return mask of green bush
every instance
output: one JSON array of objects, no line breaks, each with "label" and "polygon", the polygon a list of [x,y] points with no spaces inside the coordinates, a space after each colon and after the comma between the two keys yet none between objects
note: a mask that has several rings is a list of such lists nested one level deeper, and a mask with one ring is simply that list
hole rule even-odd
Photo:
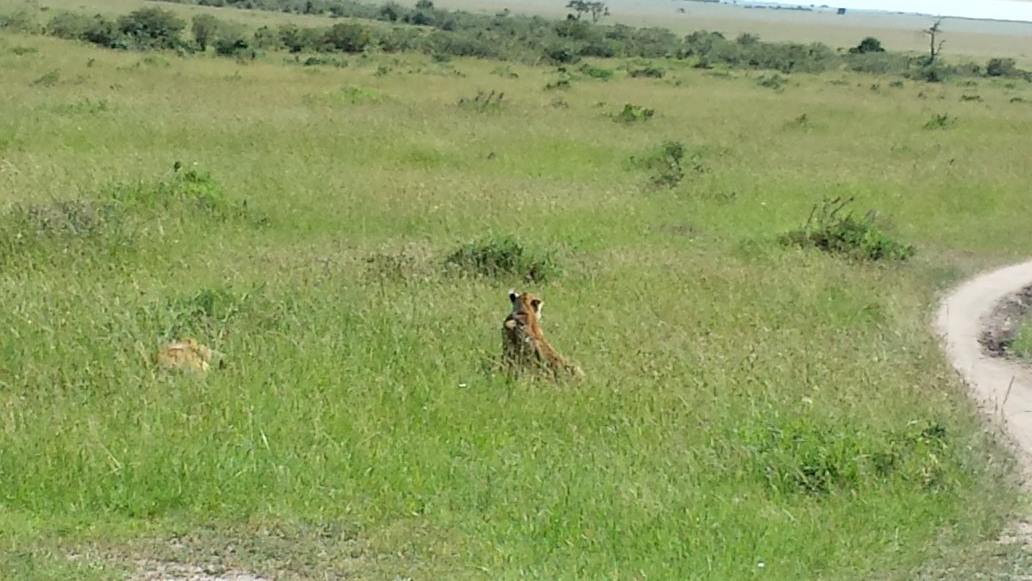
[{"label": "green bush", "polygon": [[622,123],[634,123],[647,121],[654,116],[655,110],[641,106],[630,104],[625,104],[624,108],[618,113],[612,116],[614,121]]},{"label": "green bush", "polygon": [[991,58],[986,65],[986,75],[993,77],[1018,77],[1023,76],[1024,72],[1017,68],[1015,59],[1010,58]]},{"label": "green bush", "polygon": [[566,46],[554,46],[545,50],[545,58],[550,62],[554,64],[572,64],[578,62],[580,59],[580,55]]},{"label": "green bush", "polygon": [[338,23],[329,28],[323,35],[322,44],[325,48],[347,53],[356,53],[363,52],[371,43],[371,37],[368,27],[351,23]]},{"label": "green bush", "polygon": [[144,49],[172,49],[181,45],[180,34],[185,28],[186,23],[172,12],[159,8],[143,8],[121,17],[117,21],[118,30],[124,35],[130,47]]},{"label": "green bush", "polygon": [[231,23],[221,23],[216,30],[214,45],[215,53],[221,56],[239,56],[252,50],[249,38],[245,30],[242,26]]},{"label": "green bush", "polygon": [[108,48],[126,48],[126,42],[122,33],[115,22],[101,15],[89,16],[76,13],[63,12],[53,15],[46,28],[46,33],[59,38],[84,41]]},{"label": "green bush", "polygon": [[764,75],[758,78],[756,82],[759,86],[775,90],[782,90],[789,80],[777,74],[772,74],[770,75]]},{"label": "green bush", "polygon": [[221,24],[220,20],[209,14],[197,14],[192,18],[191,29],[192,33],[199,50],[203,52],[214,41],[218,34]]},{"label": "green bush", "polygon": [[85,34],[86,29],[91,25],[92,18],[84,14],[68,12],[63,12],[55,15],[46,26],[46,33],[52,36],[65,39],[78,40],[83,39]]},{"label": "green bush", "polygon": [[848,205],[852,203],[852,199],[835,198],[826,200],[814,206],[807,221],[802,228],[787,233],[781,237],[782,244],[808,248],[815,248],[824,252],[845,256],[856,259],[876,261],[885,260],[906,260],[914,255],[915,249],[912,245],[901,243],[891,238],[876,224],[874,211],[869,212],[860,218],[855,217],[852,212],[842,213]]},{"label": "green bush", "polygon": [[686,156],[686,146],[680,141],[669,141],[663,143],[655,150],[641,157],[631,157],[631,164],[645,168],[651,172],[650,179],[651,185],[658,188],[673,188],[680,184],[685,176],[683,164]]},{"label": "green bush", "polygon": [[584,64],[579,70],[584,74],[592,78],[602,80],[610,80],[614,75],[613,71],[609,69]]},{"label": "green bush", "polygon": [[629,76],[633,78],[663,78],[665,74],[665,70],[652,66],[641,68],[629,70]]},{"label": "green bush", "polygon": [[0,14],[0,30],[25,34],[37,34],[41,31],[41,27],[38,22],[35,12],[25,9],[21,9],[10,13]]},{"label": "green bush", "polygon": [[924,126],[925,129],[933,130],[938,129],[948,129],[956,124],[956,118],[946,113],[934,115]]},{"label": "green bush", "polygon": [[855,54],[880,53],[886,52],[882,46],[880,40],[874,37],[865,37],[857,46],[850,49],[849,52]]},{"label": "green bush", "polygon": [[530,249],[512,237],[491,237],[471,242],[461,246],[451,253],[445,260],[446,269],[472,275],[495,277],[519,277],[528,282],[542,282],[556,277],[561,272],[554,253]]}]

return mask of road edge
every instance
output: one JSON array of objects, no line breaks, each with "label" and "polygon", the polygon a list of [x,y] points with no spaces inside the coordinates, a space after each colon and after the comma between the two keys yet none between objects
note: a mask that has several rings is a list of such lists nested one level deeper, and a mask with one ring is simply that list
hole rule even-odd
[{"label": "road edge", "polygon": [[1008,438],[1021,471],[1023,486],[1028,490],[1032,481],[1032,371],[1018,363],[986,354],[979,340],[989,317],[1001,302],[1032,283],[1032,260],[979,274],[963,282],[951,290],[940,302],[934,326],[950,363],[967,384],[971,396],[994,426],[1001,428]]}]

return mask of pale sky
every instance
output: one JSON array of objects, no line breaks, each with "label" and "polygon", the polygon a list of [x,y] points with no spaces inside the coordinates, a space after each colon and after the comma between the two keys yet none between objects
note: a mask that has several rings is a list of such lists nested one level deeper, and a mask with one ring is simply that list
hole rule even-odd
[{"label": "pale sky", "polygon": [[1032,21],[1032,2],[1017,0],[811,0],[807,2],[780,0],[786,4],[805,5],[810,3],[850,9],[862,9],[917,13],[934,15],[1028,21]]}]

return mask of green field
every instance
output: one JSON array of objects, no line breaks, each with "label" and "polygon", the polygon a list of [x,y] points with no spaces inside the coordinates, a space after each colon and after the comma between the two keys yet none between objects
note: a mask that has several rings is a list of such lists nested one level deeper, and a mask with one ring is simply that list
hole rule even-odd
[{"label": "green field", "polygon": [[[928,327],[932,306],[942,289],[979,269],[1029,255],[1028,136],[1032,128],[1032,83],[998,79],[932,84],[847,73],[792,74],[779,89],[763,72],[700,70],[681,62],[592,61],[615,74],[601,81],[571,66],[567,87],[545,90],[560,77],[555,68],[406,54],[346,56],[346,66],[301,66],[292,54],[270,52],[254,61],[100,49],[50,38],[0,32],[0,297],[0,578],[112,578],[153,559],[244,569],[276,578],[823,579],[968,577],[999,555],[993,541],[1021,504],[1011,460],[985,429]],[[876,208],[889,235],[918,249],[907,262],[868,262],[784,246],[778,237],[805,222],[815,202],[834,196],[854,196],[857,213]],[[544,296],[546,333],[587,374],[581,384],[507,380],[491,372],[512,286]],[[466,242],[512,237],[554,266],[550,278],[529,284],[518,275],[481,276],[444,265],[447,256]],[[226,365],[201,379],[158,372],[150,358],[161,343],[188,334],[224,353]],[[656,186],[655,152],[669,141],[684,145],[683,180]],[[656,110],[653,118],[625,124],[613,119],[628,103]],[[491,90],[505,93],[499,106],[470,106],[468,100]],[[626,70],[652,64],[664,78],[631,78]]]}]

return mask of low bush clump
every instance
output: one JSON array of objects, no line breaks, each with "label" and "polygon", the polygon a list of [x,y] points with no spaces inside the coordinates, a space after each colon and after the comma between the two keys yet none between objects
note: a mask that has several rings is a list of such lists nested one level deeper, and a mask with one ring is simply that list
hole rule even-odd
[{"label": "low bush clump", "polygon": [[762,87],[777,90],[782,90],[788,81],[786,77],[776,74],[760,76],[757,80],[757,84]]},{"label": "low bush clump", "polygon": [[640,157],[632,157],[630,161],[632,165],[649,170],[651,174],[649,179],[652,186],[658,188],[674,188],[680,184],[686,175],[686,163],[691,163],[691,169],[698,173],[705,171],[697,152],[689,156],[686,146],[682,142],[676,141],[663,142],[658,148]]},{"label": "low bush clump", "polygon": [[588,65],[583,65],[579,70],[588,77],[600,80],[609,80],[614,76],[614,72],[609,69]]},{"label": "low bush clump", "polygon": [[874,212],[869,212],[860,218],[855,217],[852,212],[841,213],[854,199],[833,198],[815,205],[807,221],[802,228],[787,233],[781,237],[782,244],[808,248],[815,248],[828,253],[846,256],[851,258],[874,261],[887,260],[905,260],[913,256],[916,250],[914,246],[896,241],[890,237],[877,225]]},{"label": "low bush clump", "polygon": [[630,104],[625,104],[624,108],[618,113],[613,115],[614,122],[629,123],[643,122],[652,118],[655,114],[655,110],[641,106]]},{"label": "low bush clump", "polygon": [[459,247],[445,259],[446,269],[467,274],[494,277],[519,277],[528,282],[542,282],[555,277],[560,273],[559,265],[554,253],[529,248],[511,236],[490,237],[470,242]]},{"label": "low bush clump", "polygon": [[629,76],[633,78],[663,78],[665,74],[665,70],[652,66],[636,69],[629,70]]},{"label": "low bush clump", "polygon": [[924,126],[925,129],[933,130],[938,129],[946,129],[956,125],[956,118],[946,113],[934,115]]}]

